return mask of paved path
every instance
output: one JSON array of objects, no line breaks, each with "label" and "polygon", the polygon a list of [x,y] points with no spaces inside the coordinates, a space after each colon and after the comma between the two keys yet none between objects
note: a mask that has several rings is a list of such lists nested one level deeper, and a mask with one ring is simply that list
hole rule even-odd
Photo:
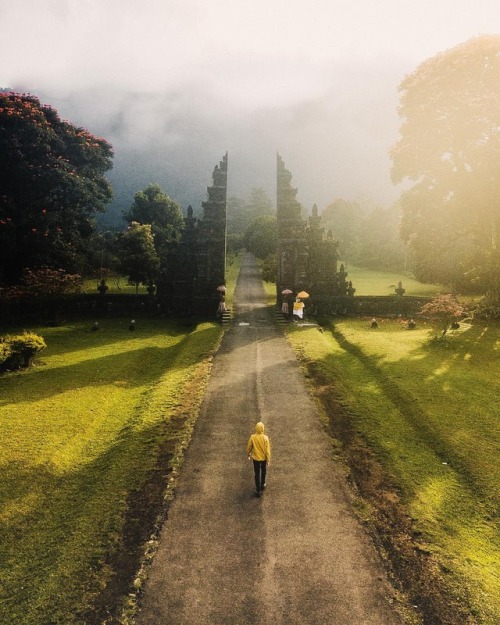
[{"label": "paved path", "polygon": [[[269,315],[260,278],[251,255],[244,260],[236,290],[236,316],[215,359],[211,379],[178,484],[177,494],[162,532],[159,549],[152,566],[136,624],[143,625],[402,625],[390,604],[391,591],[372,545],[350,510],[343,473],[332,458],[331,447],[304,384],[301,372],[291,349]],[[263,420],[272,443],[273,460],[268,472],[268,487],[261,500],[254,497],[252,468],[245,455],[246,442],[257,421]]]}]

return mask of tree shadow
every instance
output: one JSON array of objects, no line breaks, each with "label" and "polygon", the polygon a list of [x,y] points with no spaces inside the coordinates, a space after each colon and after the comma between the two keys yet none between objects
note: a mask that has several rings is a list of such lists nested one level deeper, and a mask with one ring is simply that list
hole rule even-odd
[{"label": "tree shadow", "polygon": [[[166,347],[145,347],[134,350],[130,349],[119,354],[111,354],[107,356],[91,357],[76,364],[45,368],[39,365],[28,371],[11,373],[0,378],[0,389],[4,384],[6,389],[11,386],[13,378],[16,382],[16,397],[11,401],[8,389],[0,401],[0,405],[7,406],[12,402],[16,403],[24,388],[29,389],[29,396],[41,400],[58,395],[65,392],[90,387],[95,388],[112,384],[123,387],[133,387],[146,385],[151,386],[165,373],[166,369],[174,363],[176,357],[182,350],[190,335],[186,334],[184,338],[173,345]],[[153,374],[150,364],[156,363]],[[129,375],[131,367],[134,372],[133,377]],[[148,367],[143,366],[139,363],[149,363]],[[207,329],[200,331],[204,333],[211,331]],[[59,371],[57,378],[53,375]],[[132,356],[134,362],[131,366]]]}]

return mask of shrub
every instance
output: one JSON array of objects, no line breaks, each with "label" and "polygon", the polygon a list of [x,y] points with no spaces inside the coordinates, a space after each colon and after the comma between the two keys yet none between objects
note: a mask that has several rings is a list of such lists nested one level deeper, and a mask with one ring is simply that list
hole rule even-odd
[{"label": "shrub", "polygon": [[4,339],[0,338],[0,367],[6,362],[11,355],[12,353],[12,349],[9,343]]},{"label": "shrub", "polygon": [[436,295],[436,296],[428,303],[423,306],[420,313],[425,316],[427,315],[438,320],[441,324],[442,332],[442,336],[444,336],[451,325],[464,315],[465,311],[463,307],[452,294],[446,293]]},{"label": "shrub", "polygon": [[8,348],[10,348],[10,355],[6,358],[5,363],[8,368],[18,368],[31,366],[35,354],[46,348],[46,343],[42,337],[32,332],[24,332],[23,334],[11,337],[7,337],[6,342]]}]

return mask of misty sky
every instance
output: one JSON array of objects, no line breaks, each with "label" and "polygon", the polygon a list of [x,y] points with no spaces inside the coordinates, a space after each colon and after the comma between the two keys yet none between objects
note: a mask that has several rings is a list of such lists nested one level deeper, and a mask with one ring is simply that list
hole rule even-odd
[{"label": "misty sky", "polygon": [[108,139],[115,148],[115,167],[110,177],[127,198],[150,182],[157,182],[185,208],[190,202],[197,211],[214,167],[225,152],[229,151],[230,193],[244,197],[252,187],[262,186],[275,194],[276,151],[281,154],[299,190],[298,198],[308,210],[315,201],[321,210],[338,196],[350,200],[368,200],[384,207],[399,196],[390,179],[389,149],[396,140],[399,126],[397,88],[405,75],[415,70],[422,61],[480,34],[500,33],[500,2],[496,0],[143,0],[0,0],[0,86],[34,94],[58,110],[62,117]]}]

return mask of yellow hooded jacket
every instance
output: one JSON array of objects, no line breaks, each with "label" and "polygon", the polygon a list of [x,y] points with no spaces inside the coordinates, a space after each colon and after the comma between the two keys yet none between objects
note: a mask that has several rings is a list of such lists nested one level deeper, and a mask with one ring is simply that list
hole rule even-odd
[{"label": "yellow hooded jacket", "polygon": [[247,453],[253,460],[270,462],[271,458],[271,451],[269,437],[264,434],[264,424],[260,422],[256,424],[256,432],[250,436],[247,445]]}]

